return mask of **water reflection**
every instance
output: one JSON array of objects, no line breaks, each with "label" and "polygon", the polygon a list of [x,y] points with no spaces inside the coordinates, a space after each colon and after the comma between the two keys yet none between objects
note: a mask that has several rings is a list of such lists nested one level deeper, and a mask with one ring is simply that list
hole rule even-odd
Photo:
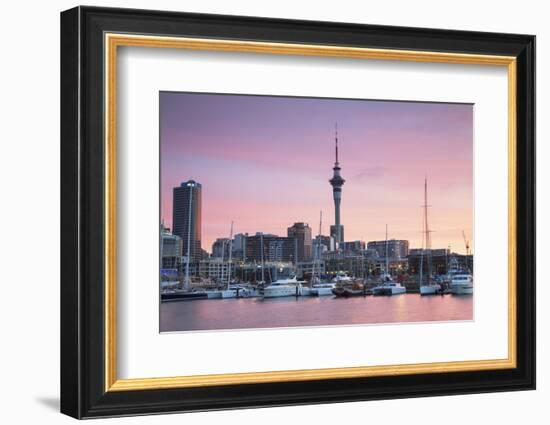
[{"label": "water reflection", "polygon": [[161,331],[178,331],[201,330],[321,326],[361,324],[463,320],[473,320],[473,296],[421,296],[417,294],[404,294],[395,296],[342,298],[324,297],[295,297],[268,299],[254,298],[207,300],[200,300],[165,303],[161,304]]}]

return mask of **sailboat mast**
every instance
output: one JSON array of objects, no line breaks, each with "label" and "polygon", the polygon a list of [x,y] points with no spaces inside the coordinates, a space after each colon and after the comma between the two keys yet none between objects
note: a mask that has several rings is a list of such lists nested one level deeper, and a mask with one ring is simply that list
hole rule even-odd
[{"label": "sailboat mast", "polygon": [[428,286],[430,282],[431,270],[431,242],[429,226],[428,221],[428,208],[427,185],[427,178],[425,178],[424,193],[424,223],[425,231],[426,247],[427,263],[428,269],[427,280]]},{"label": "sailboat mast", "polygon": [[225,240],[222,240],[222,247],[221,262],[220,281],[223,285],[224,277],[224,258],[226,242]]},{"label": "sailboat mast", "polygon": [[[229,252],[228,269],[229,267],[228,274],[228,280],[227,285],[229,290],[230,280],[231,282],[232,264],[232,253],[233,233],[233,221],[231,221],[231,225],[229,243]],[[223,265],[222,263],[222,267],[223,269]]]},{"label": "sailboat mast", "polygon": [[388,275],[389,275],[388,255],[388,226],[386,223],[385,245],[385,274]]},{"label": "sailboat mast", "polygon": [[263,233],[261,233],[260,236],[261,254],[261,275],[262,283],[265,283],[264,270],[264,250]]}]

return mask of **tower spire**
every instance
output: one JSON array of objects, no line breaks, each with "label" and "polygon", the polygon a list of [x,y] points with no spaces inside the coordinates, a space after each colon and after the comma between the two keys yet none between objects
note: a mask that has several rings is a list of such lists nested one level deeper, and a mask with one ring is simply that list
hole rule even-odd
[{"label": "tower spire", "polygon": [[339,162],[338,157],[338,126],[336,121],[335,126],[335,163],[337,166]]},{"label": "tower spire", "polygon": [[338,127],[336,121],[335,126],[335,163],[333,169],[333,176],[329,181],[333,190],[333,197],[335,208],[335,224],[331,228],[331,236],[334,238],[336,249],[338,249],[338,245],[344,240],[344,235],[343,233],[344,229],[340,221],[340,208],[342,192],[342,187],[345,181],[341,176],[341,168],[339,164],[338,151]]}]

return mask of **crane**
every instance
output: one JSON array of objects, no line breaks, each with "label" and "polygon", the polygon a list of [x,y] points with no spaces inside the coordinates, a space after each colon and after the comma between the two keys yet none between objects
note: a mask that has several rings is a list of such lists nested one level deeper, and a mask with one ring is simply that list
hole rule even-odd
[{"label": "crane", "polygon": [[464,231],[464,229],[462,232],[463,238],[465,245],[466,251],[466,255],[470,255],[470,243],[468,239],[467,240],[466,235]]}]

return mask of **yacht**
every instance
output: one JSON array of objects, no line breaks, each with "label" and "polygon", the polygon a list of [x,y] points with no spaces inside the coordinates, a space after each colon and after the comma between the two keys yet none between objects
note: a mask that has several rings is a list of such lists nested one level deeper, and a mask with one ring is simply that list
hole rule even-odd
[{"label": "yacht", "polygon": [[437,283],[431,283],[429,284],[420,286],[420,294],[423,295],[430,295],[441,294],[441,285]]},{"label": "yacht", "polygon": [[281,279],[273,282],[266,286],[262,290],[262,297],[265,298],[288,297],[289,296],[298,296],[302,295],[302,291],[303,289],[302,284],[306,282],[302,281],[298,281],[295,275],[293,277],[286,279]]},{"label": "yacht", "polygon": [[380,284],[374,287],[372,290],[373,295],[395,295],[402,294],[406,293],[406,288],[399,283],[393,281],[389,275],[384,275],[384,281]]},{"label": "yacht", "polygon": [[452,275],[451,279],[450,288],[452,294],[457,295],[464,295],[473,294],[473,277],[471,273],[457,273]]},{"label": "yacht", "polygon": [[333,294],[332,290],[336,287],[335,283],[328,282],[326,283],[316,283],[311,286],[310,291],[310,295],[315,296],[320,296],[331,295]]},{"label": "yacht", "polygon": [[177,289],[165,289],[161,291],[161,302],[172,301],[181,301],[201,299],[208,299],[208,293],[203,290],[193,290],[183,289],[185,290]]},{"label": "yacht", "polygon": [[344,284],[349,284],[353,283],[353,279],[343,272],[339,272],[335,277],[333,280],[334,283],[343,285]]},{"label": "yacht", "polygon": [[333,281],[334,285],[331,289],[332,294],[338,297],[346,295],[346,287],[353,284],[353,279],[343,272],[339,272],[334,278]]},{"label": "yacht", "polygon": [[406,293],[406,288],[401,285],[400,283],[394,282],[389,272],[388,249],[388,227],[386,223],[385,257],[385,268],[384,273],[382,276],[382,283],[374,287],[372,290],[373,295],[396,295]]}]

